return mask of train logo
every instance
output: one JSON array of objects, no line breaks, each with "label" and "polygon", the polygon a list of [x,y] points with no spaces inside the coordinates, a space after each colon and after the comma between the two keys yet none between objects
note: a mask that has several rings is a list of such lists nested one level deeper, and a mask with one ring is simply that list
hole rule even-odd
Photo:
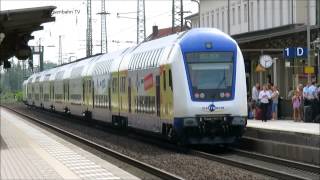
[{"label": "train logo", "polygon": [[216,106],[214,104],[210,104],[208,107],[208,109],[211,113],[212,112],[216,110]]}]

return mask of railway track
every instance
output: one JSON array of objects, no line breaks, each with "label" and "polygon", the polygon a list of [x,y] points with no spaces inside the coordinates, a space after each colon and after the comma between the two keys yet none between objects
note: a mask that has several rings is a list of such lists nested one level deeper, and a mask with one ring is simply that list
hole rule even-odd
[{"label": "railway track", "polygon": [[90,140],[84,138],[72,133],[66,131],[60,128],[50,124],[42,121],[38,119],[20,112],[6,106],[0,105],[3,107],[19,115],[31,120],[36,123],[51,129],[64,135],[97,150],[103,153],[105,153],[121,161],[134,166],[153,175],[158,177],[162,179],[175,180],[182,180],[183,178],[152,166],[145,163],[137,160],[125,155],[108,148],[105,147]]},{"label": "railway track", "polygon": [[[298,179],[302,180],[311,179],[320,179],[320,168],[316,166],[287,160],[264,155],[246,151],[237,149],[232,149],[227,152],[219,153],[213,153],[206,150],[197,150],[186,148],[176,147],[177,151],[196,156],[206,159],[219,162],[225,164],[244,169],[257,173],[262,174],[280,179]],[[169,173],[163,171],[157,172],[159,169],[151,167],[146,164],[142,162],[137,162],[129,157],[128,163],[138,167],[147,168],[146,171],[159,177],[163,179],[182,179],[182,178]],[[153,139],[139,136],[135,134],[131,135],[129,136],[141,141],[158,146],[169,149],[174,149],[174,145],[168,143],[156,141]],[[128,156],[122,157],[123,156],[118,157],[118,153],[110,149],[104,147],[89,140],[89,144],[88,145],[105,153],[109,154],[108,150],[115,154],[111,155],[121,160],[125,159]],[[75,139],[86,144],[88,142],[84,139],[75,135]],[[11,109],[15,112],[33,120],[34,118]],[[55,128],[61,133],[67,135],[71,133],[63,131],[59,128]],[[50,124],[45,123],[44,125],[51,128]],[[42,124],[41,120],[37,120],[38,123]],[[138,164],[141,163],[142,165]]]},{"label": "railway track", "polygon": [[280,179],[293,180],[302,180],[313,179],[317,180],[320,179],[320,167],[312,165],[288,160],[260,154],[237,149],[229,149],[230,153],[218,154],[214,154],[209,152],[205,152],[201,150],[191,150],[190,153],[194,155],[209,159],[223,163],[233,166],[239,167],[247,170],[266,175]]}]

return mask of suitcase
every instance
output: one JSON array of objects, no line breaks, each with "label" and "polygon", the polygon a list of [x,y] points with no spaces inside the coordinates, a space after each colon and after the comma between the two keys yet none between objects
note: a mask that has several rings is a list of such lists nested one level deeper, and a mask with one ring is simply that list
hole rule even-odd
[{"label": "suitcase", "polygon": [[255,119],[260,120],[262,120],[262,109],[258,107],[257,106],[255,112],[256,114]]},{"label": "suitcase", "polygon": [[304,106],[304,122],[312,122],[312,112],[313,114],[311,106]]}]

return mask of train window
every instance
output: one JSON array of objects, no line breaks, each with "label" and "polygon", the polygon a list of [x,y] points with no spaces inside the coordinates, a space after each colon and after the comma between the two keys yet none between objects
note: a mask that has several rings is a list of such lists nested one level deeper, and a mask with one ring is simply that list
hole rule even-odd
[{"label": "train window", "polygon": [[83,103],[85,99],[84,100],[85,94],[85,81],[83,81],[83,84],[82,91],[83,89],[82,98]]},{"label": "train window", "polygon": [[112,91],[114,94],[115,90],[115,78],[113,78],[112,81]]},{"label": "train window", "polygon": [[155,58],[153,62],[153,66],[154,64],[155,68],[158,64],[158,60],[160,55],[160,49],[157,49]]},{"label": "train window", "polygon": [[172,73],[170,68],[169,70],[169,86],[171,89],[172,90],[173,90],[172,81]]},{"label": "train window", "polygon": [[140,60],[141,54],[137,54],[135,59],[134,60],[134,64],[133,69],[137,69],[137,65],[139,58]]},{"label": "train window", "polygon": [[137,65],[138,61],[140,58],[141,54],[137,54],[136,58],[134,60],[133,69],[137,69]]},{"label": "train window", "polygon": [[121,91],[123,94],[124,89],[123,91],[124,87],[124,80],[122,76],[121,78]]},{"label": "train window", "polygon": [[120,92],[123,93],[123,88],[124,90],[123,83],[123,77],[121,77],[120,80]]},{"label": "train window", "polygon": [[144,56],[140,64],[141,64],[141,68],[144,69],[147,67],[145,65],[147,64],[145,64],[147,60],[147,52],[144,52]]},{"label": "train window", "polygon": [[133,69],[136,69],[137,67],[137,62],[140,56],[140,54],[137,54],[136,57],[133,62]]},{"label": "train window", "polygon": [[133,61],[136,55],[134,55],[130,58],[130,62],[128,68],[130,71],[132,68]]},{"label": "train window", "polygon": [[154,53],[153,62],[152,63],[155,68],[157,66],[156,61],[157,61],[158,53],[159,50],[157,48]]},{"label": "train window", "polygon": [[155,49],[157,50],[153,50],[152,64],[153,67],[155,67],[155,60],[157,56],[157,51],[159,50]]},{"label": "train window", "polygon": [[148,106],[148,113],[149,115],[151,111],[151,107],[150,96],[147,96],[147,100],[148,104],[147,102]]},{"label": "train window", "polygon": [[149,60],[149,66],[152,67],[153,67],[153,61],[155,53],[155,51],[153,50],[149,53],[151,53]]},{"label": "train window", "polygon": [[138,69],[141,69],[142,68],[142,64],[144,60],[145,53],[142,53],[142,54],[139,60],[138,65]]},{"label": "train window", "polygon": [[101,95],[99,95],[99,106],[102,107],[103,107],[103,96]]},{"label": "train window", "polygon": [[104,106],[104,96],[103,95],[99,95],[99,102],[100,100],[99,104],[102,109]]},{"label": "train window", "polygon": [[148,55],[146,60],[145,63],[145,67],[147,67],[147,68],[151,66],[151,62],[150,64],[151,60],[151,54],[152,56],[151,52],[153,51],[148,51]]},{"label": "train window", "polygon": [[122,91],[124,94],[125,90],[125,77],[122,77]]},{"label": "train window", "polygon": [[137,98],[137,113],[140,113],[140,99],[138,95]]},{"label": "train window", "polygon": [[149,52],[145,52],[145,57],[144,57],[142,65],[143,69],[146,69],[147,67],[148,58],[149,56]]},{"label": "train window", "polygon": [[165,92],[166,90],[166,72],[164,69],[163,74],[163,88]]},{"label": "train window", "polygon": [[149,51],[150,53],[148,61],[148,67],[152,67],[152,63],[153,51]]},{"label": "train window", "polygon": [[105,95],[105,108],[110,108],[109,105],[109,100],[110,102],[109,96]]},{"label": "train window", "polygon": [[157,64],[159,64],[163,54],[163,50],[165,49],[161,48],[159,52],[159,55],[157,59]]},{"label": "train window", "polygon": [[129,69],[132,70],[134,69],[134,62],[136,58],[137,55],[135,53],[130,61],[130,64]]}]

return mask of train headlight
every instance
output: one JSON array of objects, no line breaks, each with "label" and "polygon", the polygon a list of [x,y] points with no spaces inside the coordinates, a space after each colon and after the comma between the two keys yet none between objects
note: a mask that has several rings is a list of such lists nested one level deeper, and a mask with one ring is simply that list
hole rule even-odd
[{"label": "train headlight", "polygon": [[194,127],[198,126],[198,122],[197,122],[196,118],[184,118],[184,123],[183,121],[184,127]]}]

